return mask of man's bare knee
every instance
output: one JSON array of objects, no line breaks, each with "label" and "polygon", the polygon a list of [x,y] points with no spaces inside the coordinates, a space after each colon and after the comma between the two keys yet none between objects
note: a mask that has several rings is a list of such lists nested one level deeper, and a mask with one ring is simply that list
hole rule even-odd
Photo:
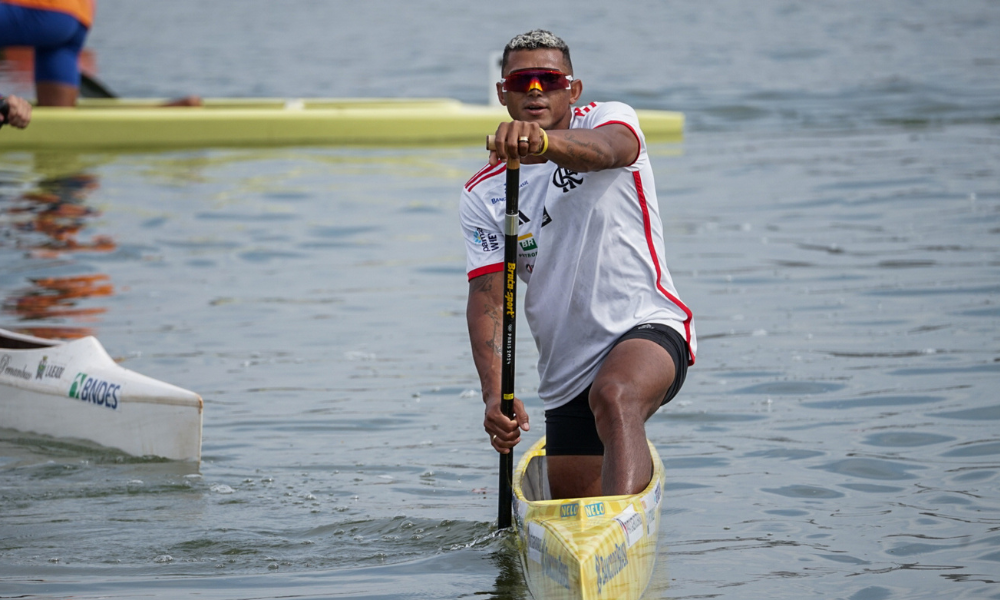
[{"label": "man's bare knee", "polygon": [[589,399],[591,409],[594,414],[598,433],[602,440],[607,443],[609,436],[628,427],[633,421],[644,422],[645,418],[637,391],[626,382],[614,381],[606,381],[595,385],[592,389]]}]

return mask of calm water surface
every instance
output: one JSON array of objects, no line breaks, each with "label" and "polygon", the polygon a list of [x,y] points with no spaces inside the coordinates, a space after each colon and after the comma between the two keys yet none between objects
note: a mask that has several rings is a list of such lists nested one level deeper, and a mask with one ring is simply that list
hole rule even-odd
[{"label": "calm water surface", "polygon": [[[103,79],[123,94],[146,96],[442,96],[485,102],[486,56],[517,32],[542,24],[567,37],[590,100],[619,97],[641,107],[685,110],[689,126],[684,144],[652,146],[669,264],[680,293],[697,315],[701,351],[682,394],[647,424],[669,472],[657,568],[647,598],[1000,598],[1000,334],[1000,56],[1000,5],[989,2],[818,5],[776,1],[703,7],[638,2],[628,14],[586,2],[500,8],[384,1],[357,3],[133,2],[102,0],[91,44]],[[465,331],[464,252],[457,221],[458,189],[486,158],[478,148],[365,148],[218,149],[136,154],[4,153],[0,130],[0,327],[51,334],[95,334],[125,367],[198,391],[206,400],[201,467],[136,459],[0,429],[0,597],[59,598],[203,597],[208,598],[527,598],[510,540],[495,536],[496,460],[482,432],[479,390]],[[522,324],[517,385],[535,421],[528,443],[543,431],[533,344]],[[8,91],[26,85],[8,64],[0,79]]]}]

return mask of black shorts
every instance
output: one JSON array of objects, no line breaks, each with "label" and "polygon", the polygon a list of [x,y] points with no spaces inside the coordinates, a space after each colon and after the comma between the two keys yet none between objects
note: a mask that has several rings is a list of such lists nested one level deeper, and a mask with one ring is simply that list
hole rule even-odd
[{"label": "black shorts", "polygon": [[[590,385],[585,390],[568,403],[555,409],[545,411],[546,427],[546,455],[604,455],[604,447],[598,435],[594,416],[589,405]],[[669,326],[653,323],[638,326],[630,330],[617,340],[615,345],[629,339],[647,339],[655,342],[665,349],[673,359],[675,367],[675,377],[662,402],[661,406],[676,396],[685,381],[688,364],[688,353],[686,341],[678,332]]]}]

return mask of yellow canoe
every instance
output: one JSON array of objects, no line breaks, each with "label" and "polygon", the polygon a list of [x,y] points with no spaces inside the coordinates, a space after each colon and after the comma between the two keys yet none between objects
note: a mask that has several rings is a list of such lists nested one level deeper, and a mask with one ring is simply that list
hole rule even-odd
[{"label": "yellow canoe", "polygon": [[[75,109],[53,108],[34,108],[31,125],[22,131],[6,127],[0,133],[0,151],[28,149],[139,149],[260,146],[345,145],[393,146],[424,144],[483,144],[486,135],[493,132],[500,121],[509,120],[506,109],[466,104],[450,99],[362,99],[206,99],[202,107],[162,107],[159,99],[83,99]],[[682,137],[684,117],[681,113],[666,111],[637,111],[646,137],[652,141],[679,141]]]},{"label": "yellow canoe", "polygon": [[527,584],[534,598],[589,600],[604,599],[631,600],[640,598],[648,585],[654,569],[665,468],[654,446],[649,444],[654,466],[654,474],[649,485],[637,495],[549,500],[545,459],[545,437],[531,447],[521,459],[514,474],[514,515],[521,561]]}]

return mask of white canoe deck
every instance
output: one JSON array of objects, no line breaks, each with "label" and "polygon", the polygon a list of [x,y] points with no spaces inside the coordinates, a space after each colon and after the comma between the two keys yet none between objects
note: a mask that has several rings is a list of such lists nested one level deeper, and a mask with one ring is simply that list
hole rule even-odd
[{"label": "white canoe deck", "polygon": [[59,438],[84,440],[137,456],[153,456],[182,461],[201,461],[203,400],[195,393],[126,369],[116,363],[95,338],[89,337],[67,342],[58,342],[15,333],[0,329],[0,427]]}]

